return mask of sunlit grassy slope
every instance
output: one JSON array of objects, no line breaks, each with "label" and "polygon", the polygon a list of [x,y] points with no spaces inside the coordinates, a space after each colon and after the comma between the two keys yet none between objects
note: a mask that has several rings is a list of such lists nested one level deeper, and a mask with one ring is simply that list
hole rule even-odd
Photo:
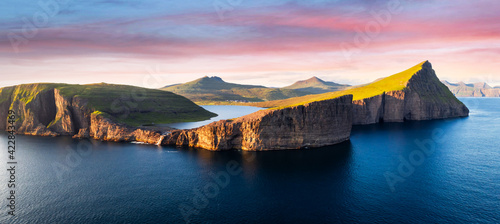
[{"label": "sunlit grassy slope", "polygon": [[63,96],[68,97],[76,96],[87,101],[89,107],[101,114],[108,116],[119,122],[122,122],[134,126],[155,123],[170,123],[179,122],[198,121],[207,119],[216,115],[200,107],[184,97],[165,91],[122,85],[101,84],[83,85],[58,84],[48,83],[39,83],[37,84],[28,84],[12,87],[8,87],[0,89],[0,103],[5,102],[11,95],[14,96],[13,101],[18,100],[25,103],[29,103],[35,96],[41,92],[53,89],[58,89]]},{"label": "sunlit grassy slope", "polygon": [[353,95],[353,100],[359,100],[379,95],[385,92],[400,90],[404,89],[409,79],[417,72],[422,69],[422,65],[426,62],[423,62],[407,70],[382,79],[369,84],[354,88],[341,91],[325,93],[323,94],[310,95],[299,97],[280,100],[256,103],[246,104],[253,106],[271,108],[280,108],[301,105],[311,102],[332,99],[341,96],[351,94]]}]

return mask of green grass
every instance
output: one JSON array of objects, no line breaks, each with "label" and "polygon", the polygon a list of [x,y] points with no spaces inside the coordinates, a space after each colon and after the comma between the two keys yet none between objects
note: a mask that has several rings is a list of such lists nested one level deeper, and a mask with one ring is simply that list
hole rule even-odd
[{"label": "green grass", "polygon": [[353,94],[353,100],[358,100],[372,97],[381,94],[385,92],[401,90],[405,88],[408,81],[415,73],[422,69],[422,65],[426,62],[423,62],[407,70],[382,79],[366,85],[336,92],[331,92],[322,94],[310,95],[282,100],[271,101],[258,103],[245,104],[247,105],[270,108],[280,108],[296,106],[306,104],[312,102],[331,99],[346,95]]},{"label": "green grass", "polygon": [[206,105],[222,105],[220,104],[229,105],[237,101],[250,102],[260,102],[274,100],[284,99],[306,95],[310,93],[292,89],[276,88],[270,88],[262,86],[250,85],[242,85],[224,82],[223,80],[218,77],[205,77],[193,81],[182,84],[164,87],[162,90],[170,91],[186,97],[199,104]]},{"label": "green grass", "polygon": [[0,104],[5,102],[10,99],[11,95],[15,88],[13,87],[4,87],[6,88],[1,88],[0,91]]},{"label": "green grass", "polygon": [[185,122],[205,120],[216,115],[198,106],[189,100],[173,93],[164,91],[123,85],[99,84],[91,85],[74,85],[58,88],[63,96],[76,96],[80,98],[88,100],[89,105],[99,114],[108,114],[116,120],[134,126],[150,124]]},{"label": "green grass", "polygon": [[88,106],[96,114],[108,117],[118,122],[124,123],[133,126],[152,124],[197,121],[205,120],[217,115],[200,107],[188,99],[173,93],[165,91],[122,85],[101,84],[83,85],[57,84],[27,84],[14,87],[12,91],[8,88],[4,88],[0,90],[0,102],[4,101],[8,99],[7,94],[10,90],[14,97],[13,101],[18,100],[27,104],[33,100],[37,94],[54,88],[59,90],[61,95],[65,97],[77,97],[88,102]]},{"label": "green grass", "polygon": [[20,101],[26,104],[27,104],[33,100],[39,93],[49,90],[61,85],[62,84],[46,83],[37,83],[35,84],[24,84],[16,86],[10,88],[13,88],[12,97],[13,95],[12,101]]}]

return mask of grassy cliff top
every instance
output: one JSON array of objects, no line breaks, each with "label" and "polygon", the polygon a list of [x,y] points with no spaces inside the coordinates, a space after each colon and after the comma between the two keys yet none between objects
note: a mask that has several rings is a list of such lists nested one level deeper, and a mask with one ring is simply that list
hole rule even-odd
[{"label": "grassy cliff top", "polygon": [[249,104],[253,106],[271,108],[281,108],[301,105],[316,101],[332,99],[341,96],[351,94],[353,95],[353,100],[358,100],[372,97],[381,94],[385,92],[401,90],[405,88],[407,83],[414,74],[421,70],[423,65],[426,62],[423,62],[407,70],[362,86],[356,87],[350,89],[334,92],[312,95],[310,95],[282,100],[271,101]]},{"label": "grassy cliff top", "polygon": [[101,84],[79,85],[64,84],[44,83],[38,83],[34,84],[25,84],[12,87],[7,87],[0,89],[0,103],[13,96],[13,101],[18,100],[27,104],[38,94],[44,91],[54,89],[58,89],[61,95],[65,97],[76,97],[84,100],[88,102],[88,107],[92,110],[105,115],[109,115],[114,120],[134,126],[155,123],[167,123],[197,121],[208,119],[217,115],[198,106],[186,98],[170,92],[124,85]]}]

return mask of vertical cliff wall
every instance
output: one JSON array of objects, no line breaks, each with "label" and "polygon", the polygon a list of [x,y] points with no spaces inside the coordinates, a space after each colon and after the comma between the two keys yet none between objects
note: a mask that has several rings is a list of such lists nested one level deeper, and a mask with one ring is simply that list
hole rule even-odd
[{"label": "vertical cliff wall", "polygon": [[46,136],[57,136],[61,135],[72,136],[80,138],[93,138],[106,141],[136,141],[154,144],[159,143],[163,129],[143,127],[139,128],[129,126],[125,124],[114,121],[102,113],[93,113],[96,111],[92,107],[88,105],[88,101],[78,96],[71,96],[63,95],[57,87],[62,86],[58,84],[28,84],[9,87],[0,89],[0,123],[2,130],[6,130],[8,110],[14,110],[16,113],[16,120],[14,124],[18,134]]},{"label": "vertical cliff wall", "polygon": [[317,147],[339,143],[349,139],[352,126],[352,95],[346,95],[338,98],[327,100],[314,102],[303,105],[280,109],[264,110],[232,120],[225,120],[212,123],[202,127],[190,130],[177,130],[172,132],[165,136],[162,143],[166,145],[172,145],[196,147],[212,150],[224,150],[235,149],[257,151],[267,150],[296,149],[308,147]]},{"label": "vertical cliff wall", "polygon": [[12,98],[12,92],[14,91],[14,87],[7,87],[0,89],[0,126],[1,130],[6,130],[7,124],[8,111],[10,107],[12,101],[11,96]]},{"label": "vertical cliff wall", "polygon": [[425,120],[451,118],[468,116],[469,109],[452,94],[445,85],[440,82],[432,68],[432,65],[427,61],[422,65],[422,69],[414,74],[406,83],[406,87],[402,90],[386,92],[380,95],[360,100],[353,101],[353,124],[358,125],[377,123],[381,121],[388,122],[402,122],[406,120]]}]

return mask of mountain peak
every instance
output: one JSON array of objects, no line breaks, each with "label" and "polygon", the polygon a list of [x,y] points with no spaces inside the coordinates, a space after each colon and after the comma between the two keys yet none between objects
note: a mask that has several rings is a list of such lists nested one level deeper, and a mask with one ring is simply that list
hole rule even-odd
[{"label": "mountain peak", "polygon": [[493,88],[486,83],[484,82],[477,82],[479,83],[475,83],[473,84],[474,88],[490,89]]},{"label": "mountain peak", "polygon": [[315,76],[312,77],[306,80],[300,81],[298,82],[313,83],[324,83],[326,82],[321,79]]},{"label": "mountain peak", "polygon": [[422,64],[422,68],[427,68],[432,69],[432,64],[427,60]]},{"label": "mountain peak", "polygon": [[337,83],[325,81],[315,76],[312,77],[306,80],[298,81],[291,85],[283,88],[288,89],[293,89],[311,93],[316,94],[336,91],[344,89],[348,87],[348,85],[337,84]]},{"label": "mountain peak", "polygon": [[205,76],[200,79],[199,80],[199,81],[203,81],[218,82],[224,83],[225,81],[221,78],[217,76]]}]

